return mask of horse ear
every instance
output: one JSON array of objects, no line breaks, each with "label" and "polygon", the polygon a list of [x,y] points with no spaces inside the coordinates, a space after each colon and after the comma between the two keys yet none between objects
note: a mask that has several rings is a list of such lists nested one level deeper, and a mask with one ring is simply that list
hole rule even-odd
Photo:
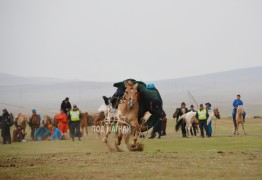
[{"label": "horse ear", "polygon": [[134,89],[137,89],[138,85],[138,84],[137,82],[134,86]]},{"label": "horse ear", "polygon": [[124,82],[125,88],[129,87],[128,86],[128,83],[126,82]]}]

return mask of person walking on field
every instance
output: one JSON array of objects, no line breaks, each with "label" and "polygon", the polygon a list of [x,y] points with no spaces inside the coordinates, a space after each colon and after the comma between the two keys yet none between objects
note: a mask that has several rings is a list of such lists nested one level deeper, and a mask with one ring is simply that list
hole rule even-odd
[{"label": "person walking on field", "polygon": [[[191,128],[190,131],[190,132],[192,136],[196,136],[198,132],[198,125],[195,123],[193,123]],[[189,111],[190,112],[196,112],[194,108],[194,105],[191,105]]]},{"label": "person walking on field", "polygon": [[196,116],[196,117],[199,121],[199,125],[201,133],[201,137],[203,138],[205,137],[204,134],[204,128],[205,130],[208,138],[209,137],[210,137],[209,133],[207,129],[207,120],[209,116],[208,113],[209,112],[205,109],[204,108],[203,104],[200,104],[200,109],[197,111]]},{"label": "person walking on field", "polygon": [[78,136],[78,140],[81,141],[80,124],[81,117],[81,113],[77,106],[78,105],[73,105],[73,109],[71,110],[69,114],[70,126],[70,132],[72,140],[73,142],[76,135],[77,138]]},{"label": "person walking on field", "polygon": [[61,104],[61,109],[65,112],[63,113],[68,114],[69,111],[70,113],[71,107],[71,102],[70,104],[69,99],[67,96],[64,101],[63,99],[63,102]]},{"label": "person walking on field", "polygon": [[[178,121],[179,117],[180,117],[185,114],[189,112],[187,108],[186,109],[186,105],[185,102],[182,102],[181,104],[181,108],[179,109],[179,113],[177,114],[176,121]],[[181,127],[182,137],[186,137],[186,131],[185,126],[186,128],[186,123],[183,123]]]},{"label": "person walking on field", "polygon": [[[210,137],[212,136],[212,122],[210,119],[210,121],[207,125],[207,127]],[[211,111],[212,110],[211,105],[209,102],[205,104],[207,111]]]},{"label": "person walking on field", "polygon": [[3,109],[3,114],[1,118],[2,122],[2,128],[1,135],[3,139],[3,144],[11,144],[11,138],[10,127],[11,127],[13,123],[12,124],[11,116],[8,112],[7,109]]},{"label": "person walking on field", "polygon": [[[233,109],[232,114],[234,126],[236,129],[236,114],[238,106],[243,106],[244,104],[242,100],[241,101],[241,96],[239,95],[237,95],[237,100],[236,98],[233,102]],[[245,119],[246,115],[245,110],[243,114],[244,121],[245,123]]]}]

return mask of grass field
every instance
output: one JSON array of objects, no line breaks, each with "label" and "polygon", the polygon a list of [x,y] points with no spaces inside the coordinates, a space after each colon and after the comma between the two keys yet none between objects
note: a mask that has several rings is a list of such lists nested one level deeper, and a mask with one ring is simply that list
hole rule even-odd
[{"label": "grass field", "polygon": [[[145,139],[143,142],[145,148],[143,152],[128,152],[123,144],[121,147],[126,152],[110,152],[108,147],[95,135],[91,133],[89,137],[80,142],[63,141],[55,142],[36,142],[14,143],[10,145],[0,145],[0,179],[101,179],[200,179],[262,179],[262,119],[248,119],[245,127],[247,134],[245,137],[240,129],[240,136],[232,136],[233,127],[231,118],[230,119],[217,120],[216,127],[213,120],[213,126],[215,133],[213,138],[180,138],[180,132],[175,133],[173,129],[174,125],[174,121],[170,120],[168,123],[168,135],[160,139],[149,140]],[[110,144],[113,148],[113,143],[114,139],[110,139]]]}]

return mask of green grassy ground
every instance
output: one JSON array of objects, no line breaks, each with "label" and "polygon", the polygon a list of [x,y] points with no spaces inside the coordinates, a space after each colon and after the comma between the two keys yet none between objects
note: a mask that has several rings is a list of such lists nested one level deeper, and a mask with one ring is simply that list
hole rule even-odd
[{"label": "green grassy ground", "polygon": [[[170,120],[168,124],[168,135],[160,139],[149,140],[145,139],[143,142],[145,148],[143,152],[128,152],[123,144],[121,147],[125,152],[110,152],[109,147],[101,142],[102,139],[91,133],[89,137],[80,142],[63,141],[57,142],[38,142],[14,143],[11,145],[0,145],[0,179],[34,179],[38,178],[43,179],[262,179],[262,119],[251,119],[247,121],[245,128],[248,136],[244,136],[240,129],[241,136],[232,136],[232,121],[229,119],[217,120],[215,133],[213,138],[180,138],[180,132],[175,133],[173,129],[174,125],[174,121]],[[110,146],[114,148],[113,143],[114,139],[110,139]],[[215,127],[214,121],[212,126]]]}]

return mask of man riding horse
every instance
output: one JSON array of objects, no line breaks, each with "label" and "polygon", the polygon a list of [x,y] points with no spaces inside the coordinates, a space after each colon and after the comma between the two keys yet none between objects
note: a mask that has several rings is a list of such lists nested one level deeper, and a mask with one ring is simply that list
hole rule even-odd
[{"label": "man riding horse", "polygon": [[137,93],[139,103],[139,107],[138,118],[140,124],[142,124],[141,120],[144,115],[148,110],[151,114],[151,115],[147,122],[146,122],[142,125],[141,130],[143,132],[149,129],[155,125],[164,115],[163,108],[162,109],[163,104],[161,96],[158,90],[153,86],[151,86],[147,88],[145,83],[140,81],[137,81],[133,79],[128,79],[121,82],[115,83],[113,86],[117,88],[117,90],[111,98],[103,97],[106,104],[108,105],[110,100],[114,108],[117,108],[117,106],[119,102],[123,96],[125,92],[125,83],[129,81],[130,81],[134,84],[138,83],[137,91],[138,89],[138,95]]}]

